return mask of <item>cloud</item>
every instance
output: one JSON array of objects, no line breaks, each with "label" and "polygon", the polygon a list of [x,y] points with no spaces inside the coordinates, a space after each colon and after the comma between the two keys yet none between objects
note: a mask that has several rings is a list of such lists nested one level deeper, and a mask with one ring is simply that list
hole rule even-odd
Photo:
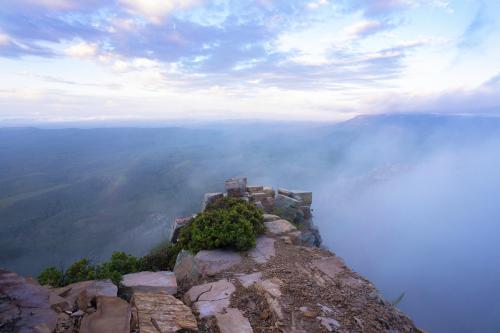
[{"label": "cloud", "polygon": [[152,22],[158,24],[162,22],[166,16],[177,10],[184,10],[190,8],[199,4],[203,1],[199,0],[157,0],[119,0],[119,3],[132,12],[141,14],[146,18]]},{"label": "cloud", "polygon": [[360,21],[348,26],[345,30],[348,35],[354,38],[365,37],[386,29],[387,29],[389,25],[383,22],[375,20],[363,20],[365,21]]},{"label": "cloud", "polygon": [[65,50],[65,53],[69,56],[75,58],[85,59],[86,58],[92,58],[96,56],[98,52],[98,47],[96,44],[84,42],[80,42],[80,43],[73,45]]},{"label": "cloud", "polygon": [[1,33],[0,34],[0,46],[4,46],[10,44],[10,38],[7,34]]},{"label": "cloud", "polygon": [[480,45],[484,38],[488,33],[492,31],[493,26],[493,22],[489,18],[487,14],[487,9],[484,2],[479,2],[479,7],[472,20],[466,28],[458,43],[458,47],[464,49],[472,48]]}]

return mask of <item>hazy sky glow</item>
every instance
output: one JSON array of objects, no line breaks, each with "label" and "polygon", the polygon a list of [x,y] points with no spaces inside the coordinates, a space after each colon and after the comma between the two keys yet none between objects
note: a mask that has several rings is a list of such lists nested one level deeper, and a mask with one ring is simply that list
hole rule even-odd
[{"label": "hazy sky glow", "polygon": [[308,1],[242,0],[211,1],[197,0],[3,0],[0,9],[0,121],[64,121],[186,119],[244,119],[339,120],[366,113],[412,111],[467,113],[498,113],[500,100],[500,2],[495,0],[312,0]]}]

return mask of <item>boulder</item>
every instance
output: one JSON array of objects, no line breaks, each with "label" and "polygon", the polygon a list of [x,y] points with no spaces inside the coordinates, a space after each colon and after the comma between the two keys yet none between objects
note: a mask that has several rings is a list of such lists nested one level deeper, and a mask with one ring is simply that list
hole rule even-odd
[{"label": "boulder", "polygon": [[286,196],[281,194],[278,194],[275,199],[274,205],[275,209],[280,212],[279,215],[286,219],[295,220],[299,211],[303,215],[302,211],[300,209],[301,206],[303,206],[301,202],[291,197]]},{"label": "boulder", "polygon": [[283,320],[284,317],[281,305],[279,299],[282,296],[280,288],[283,284],[281,280],[277,278],[273,278],[271,279],[263,280],[256,283],[257,288],[261,290],[264,294],[264,296],[271,310],[274,314],[279,320]]},{"label": "boulder", "polygon": [[275,208],[275,201],[274,197],[267,197],[261,200],[261,205],[262,205],[264,210],[266,213],[270,213],[274,212]]},{"label": "boulder", "polygon": [[246,192],[247,184],[247,178],[232,178],[225,181],[225,189],[229,197],[241,197],[245,196]]},{"label": "boulder", "polygon": [[289,197],[292,197],[293,194],[292,191],[282,188],[278,188],[277,192],[280,196],[281,195]]},{"label": "boulder", "polygon": [[225,313],[216,314],[216,320],[220,333],[253,333],[253,330],[247,318],[244,317],[240,310],[233,308],[228,308]]},{"label": "boulder", "polygon": [[182,250],[177,256],[174,268],[174,273],[176,277],[177,281],[197,281],[201,276],[196,265],[195,258],[191,252],[187,250]]},{"label": "boulder", "polygon": [[271,187],[264,186],[262,192],[266,193],[268,196],[273,197],[275,196],[275,190]]},{"label": "boulder", "polygon": [[302,230],[298,238],[300,242],[300,244],[311,247],[315,246],[318,247],[322,244],[322,239],[318,229],[313,226],[308,229]]},{"label": "boulder", "polygon": [[270,196],[263,192],[258,192],[254,193],[251,193],[250,196],[250,200],[254,202],[261,201],[262,201],[269,197]]},{"label": "boulder", "polygon": [[264,220],[264,222],[269,222],[277,220],[279,220],[282,218],[276,215],[270,214],[263,214]]},{"label": "boulder", "polygon": [[292,189],[292,193],[291,197],[299,201],[305,206],[310,206],[312,203],[312,192],[307,191],[293,190]]},{"label": "boulder", "polygon": [[214,192],[216,193],[206,193],[203,200],[202,207],[201,211],[205,211],[205,209],[216,201],[223,198],[224,197],[223,193],[219,192]]},{"label": "boulder", "polygon": [[192,287],[184,296],[185,303],[193,306],[193,309],[199,313],[200,318],[203,318],[215,315],[219,313],[223,313],[229,306],[230,302],[230,298],[236,289],[234,285],[227,280],[223,279],[218,281],[204,284]]},{"label": "boulder", "polygon": [[123,288],[124,295],[128,298],[130,298],[134,292],[164,292],[172,295],[177,292],[177,283],[175,275],[173,272],[165,271],[153,272],[145,271],[142,272],[127,274],[122,277],[121,285]]},{"label": "boulder", "polygon": [[198,252],[194,258],[196,266],[201,275],[206,276],[212,276],[231,268],[241,263],[242,257],[237,253],[233,251],[227,250],[218,250],[203,250]]},{"label": "boulder", "polygon": [[0,331],[5,328],[9,332],[44,333],[49,333],[55,330],[57,319],[57,313],[52,309],[49,300],[52,294],[49,290],[14,273],[0,269]]},{"label": "boulder", "polygon": [[289,222],[289,221],[281,219],[282,220],[277,220],[269,222],[264,223],[267,230],[271,233],[276,235],[280,235],[294,231],[298,230],[297,229],[294,225]]},{"label": "boulder", "polygon": [[254,284],[259,282],[260,280],[261,282],[262,274],[261,272],[257,272],[255,273],[240,275],[238,275],[237,278],[238,280],[244,288],[247,288]]},{"label": "boulder", "polygon": [[256,245],[249,253],[250,257],[256,262],[260,264],[266,263],[271,257],[275,256],[275,249],[274,242],[275,244],[275,239],[263,236],[259,236],[256,241]]},{"label": "boulder", "polygon": [[130,333],[131,309],[130,305],[121,298],[108,296],[99,296],[96,298],[97,310],[93,313],[83,317],[80,327],[79,333]]},{"label": "boulder", "polygon": [[186,332],[197,332],[197,322],[190,308],[174,297],[164,292],[154,293],[135,292],[132,298],[131,303],[135,308],[137,312],[137,320],[140,333],[156,333],[160,332],[165,333]]}]

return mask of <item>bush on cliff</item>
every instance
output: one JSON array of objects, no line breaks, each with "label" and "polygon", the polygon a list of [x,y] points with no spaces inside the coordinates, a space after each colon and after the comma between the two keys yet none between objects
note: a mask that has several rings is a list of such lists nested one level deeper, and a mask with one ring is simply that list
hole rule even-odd
[{"label": "bush on cliff", "polygon": [[225,198],[217,201],[208,207],[206,211],[197,215],[190,224],[181,231],[178,242],[181,248],[188,249],[195,253],[201,250],[207,249],[224,248],[233,248],[237,250],[247,250],[255,246],[256,236],[264,231],[263,216],[262,212],[255,206],[242,200],[231,198]]},{"label": "bush on cliff", "polygon": [[151,250],[150,252],[140,259],[141,266],[141,270],[147,271],[173,270],[178,253],[182,250],[180,243],[173,244],[169,242],[164,242],[159,245]]}]

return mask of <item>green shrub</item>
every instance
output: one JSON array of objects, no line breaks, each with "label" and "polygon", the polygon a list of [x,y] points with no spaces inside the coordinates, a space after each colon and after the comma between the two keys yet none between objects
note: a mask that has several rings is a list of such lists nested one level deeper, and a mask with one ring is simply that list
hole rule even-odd
[{"label": "green shrub", "polygon": [[179,238],[179,243],[181,247],[196,252],[204,249],[227,248],[233,248],[237,250],[247,250],[255,246],[256,236],[264,231],[263,216],[261,211],[253,205],[241,200],[230,198],[225,198],[215,202],[204,212],[197,215],[189,225],[181,230]]},{"label": "green shrub", "polygon": [[87,258],[82,259],[77,261],[70,266],[66,271],[64,275],[64,283],[65,285],[77,282],[94,279],[96,276],[96,267],[92,266]]},{"label": "green shrub", "polygon": [[63,286],[64,282],[64,274],[62,270],[58,270],[57,268],[52,266],[45,269],[39,274],[37,278],[38,282],[42,285],[49,285],[55,287],[59,287]]},{"label": "green shrub", "polygon": [[169,242],[164,242],[154,248],[146,255],[140,259],[141,270],[150,271],[173,270],[178,253],[182,250],[180,243],[173,244]]},{"label": "green shrub", "polygon": [[140,269],[140,260],[133,256],[122,252],[114,252],[110,260],[101,264],[96,268],[97,272],[96,278],[101,279],[111,279],[114,283],[118,285],[121,280],[122,275],[130,273],[138,272]]}]

